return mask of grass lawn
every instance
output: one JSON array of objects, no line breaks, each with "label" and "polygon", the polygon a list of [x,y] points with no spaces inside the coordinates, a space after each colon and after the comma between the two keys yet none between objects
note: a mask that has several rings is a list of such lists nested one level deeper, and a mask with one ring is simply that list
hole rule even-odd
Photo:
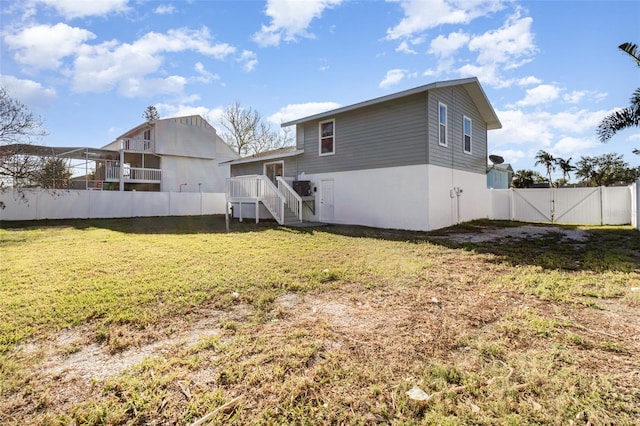
[{"label": "grass lawn", "polygon": [[233,223],[229,234],[224,231],[224,217],[207,217],[0,223],[0,425],[195,424],[383,424],[406,425],[636,424],[640,418],[640,232],[629,227],[555,227],[506,222],[480,221],[429,233],[338,226],[292,229],[269,223]]}]

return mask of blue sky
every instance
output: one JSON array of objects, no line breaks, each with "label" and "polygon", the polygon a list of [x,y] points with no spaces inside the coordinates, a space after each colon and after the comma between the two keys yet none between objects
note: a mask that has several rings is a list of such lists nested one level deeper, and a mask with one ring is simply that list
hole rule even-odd
[{"label": "blue sky", "polygon": [[594,130],[604,115],[629,103],[629,98],[640,82],[640,68],[616,46],[625,41],[640,43],[640,1],[538,1],[412,0],[367,1],[345,0],[187,1],[103,0],[2,0],[0,39],[1,46],[0,81],[12,94],[44,118],[49,135],[40,142],[48,145],[101,147],[125,131],[141,123],[144,108],[155,104],[162,118],[200,113],[222,132],[217,121],[223,109],[235,102],[257,110],[276,127],[285,121],[437,81],[473,76],[478,76],[503,125],[503,129],[489,132],[489,153],[502,155],[515,169],[534,168],[534,156],[541,148],[564,159],[613,152],[620,153],[633,166],[640,165],[640,157],[630,152],[640,146],[640,131],[637,127],[620,132],[607,145],[599,144]]}]

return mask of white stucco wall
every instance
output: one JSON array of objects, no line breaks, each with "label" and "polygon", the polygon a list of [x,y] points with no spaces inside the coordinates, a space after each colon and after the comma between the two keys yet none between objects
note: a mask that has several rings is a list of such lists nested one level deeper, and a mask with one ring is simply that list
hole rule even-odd
[{"label": "white stucco wall", "polygon": [[[429,165],[429,172],[429,220],[430,230],[442,228],[454,225],[460,222],[489,217],[491,212],[491,191],[486,187],[486,175],[451,169],[444,167]],[[457,197],[454,188],[459,188],[463,191]]]},{"label": "white stucco wall", "polygon": [[[304,213],[305,219],[341,224],[350,224],[386,228],[414,230],[428,230],[427,203],[427,166],[423,165],[410,166],[330,173],[305,175],[305,180],[309,180],[316,189],[315,215],[311,215],[306,207]],[[322,179],[332,179],[334,192],[334,220],[321,216],[321,183]]]},{"label": "white stucco wall", "polygon": [[[305,179],[310,180],[316,189],[316,214],[312,215],[305,209],[305,219],[332,223],[361,225],[385,228],[415,230],[433,230],[453,225],[460,222],[489,217],[491,210],[491,200],[490,191],[486,187],[486,176],[477,174],[430,165],[408,166],[322,174],[305,175]],[[331,221],[321,215],[321,183],[322,179],[334,179],[334,217]],[[451,197],[453,187],[463,188],[459,197]],[[460,212],[456,205],[460,203]]]}]

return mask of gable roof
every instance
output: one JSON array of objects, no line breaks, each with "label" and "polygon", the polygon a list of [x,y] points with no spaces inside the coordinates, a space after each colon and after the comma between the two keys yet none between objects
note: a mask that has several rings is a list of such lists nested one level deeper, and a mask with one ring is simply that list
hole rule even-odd
[{"label": "gable roof", "polygon": [[186,116],[172,117],[160,119],[150,122],[144,122],[128,130],[124,133],[114,139],[114,142],[125,138],[131,134],[136,134],[152,125],[158,122],[170,121],[174,121],[185,122],[191,120],[200,120],[204,123],[209,127],[213,127],[202,116],[198,115],[190,115]]},{"label": "gable roof", "polygon": [[282,123],[281,127],[285,127],[306,122],[330,117],[342,113],[373,105],[435,89],[462,85],[470,97],[477,107],[482,117],[487,124],[487,130],[502,128],[502,126],[496,114],[485,93],[476,77],[460,79],[436,82],[403,91],[376,98],[358,103],[324,112],[288,122]]}]

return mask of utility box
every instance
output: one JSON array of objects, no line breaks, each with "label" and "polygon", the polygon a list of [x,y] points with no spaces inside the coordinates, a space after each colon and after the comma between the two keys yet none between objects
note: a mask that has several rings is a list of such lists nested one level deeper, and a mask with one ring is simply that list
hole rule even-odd
[{"label": "utility box", "polygon": [[311,189],[311,185],[310,181],[306,180],[300,180],[296,181],[293,181],[293,188],[300,196],[304,197],[312,195]]}]

